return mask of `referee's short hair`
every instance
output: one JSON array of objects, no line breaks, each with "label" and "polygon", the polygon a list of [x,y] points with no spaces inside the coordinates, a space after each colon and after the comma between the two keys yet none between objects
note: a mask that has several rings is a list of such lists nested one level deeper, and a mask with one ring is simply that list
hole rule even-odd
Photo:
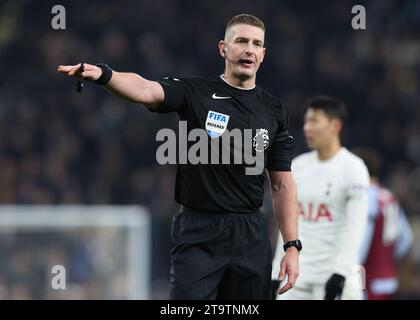
[{"label": "referee's short hair", "polygon": [[311,109],[317,110],[321,110],[331,119],[339,119],[343,124],[347,117],[347,108],[344,102],[336,97],[327,95],[318,95],[308,99],[306,103],[306,110]]},{"label": "referee's short hair", "polygon": [[236,15],[227,23],[226,30],[227,31],[233,26],[239,24],[245,24],[257,27],[265,31],[265,26],[263,22],[258,18],[255,16],[248,14],[238,14],[240,15]]}]

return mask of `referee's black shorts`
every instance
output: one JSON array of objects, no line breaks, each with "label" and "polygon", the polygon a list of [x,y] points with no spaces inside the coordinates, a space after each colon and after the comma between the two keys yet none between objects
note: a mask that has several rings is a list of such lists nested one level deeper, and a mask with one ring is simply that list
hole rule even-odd
[{"label": "referee's black shorts", "polygon": [[172,232],[171,267],[170,280],[170,299],[270,299],[270,293],[272,258],[271,246],[268,234],[266,219],[261,212],[249,214],[206,214],[192,211],[184,207],[173,217]]}]

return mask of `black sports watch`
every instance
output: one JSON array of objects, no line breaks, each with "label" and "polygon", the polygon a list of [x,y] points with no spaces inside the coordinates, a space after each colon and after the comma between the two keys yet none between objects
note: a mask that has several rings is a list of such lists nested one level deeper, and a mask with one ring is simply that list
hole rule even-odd
[{"label": "black sports watch", "polygon": [[285,251],[290,247],[296,247],[298,251],[301,251],[302,249],[302,245],[301,241],[297,239],[298,240],[294,240],[286,242],[283,246],[284,251]]}]

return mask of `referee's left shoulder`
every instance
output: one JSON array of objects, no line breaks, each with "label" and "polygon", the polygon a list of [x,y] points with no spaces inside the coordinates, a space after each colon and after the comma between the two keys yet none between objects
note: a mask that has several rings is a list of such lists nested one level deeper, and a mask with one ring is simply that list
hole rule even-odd
[{"label": "referee's left shoulder", "polygon": [[272,94],[264,89],[261,89],[261,94],[263,98],[266,102],[266,105],[271,109],[276,112],[283,112],[283,110],[285,107],[283,101],[278,97]]}]

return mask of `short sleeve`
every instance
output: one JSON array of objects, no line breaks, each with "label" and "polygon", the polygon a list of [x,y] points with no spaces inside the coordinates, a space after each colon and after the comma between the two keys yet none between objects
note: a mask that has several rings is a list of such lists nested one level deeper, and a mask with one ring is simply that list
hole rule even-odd
[{"label": "short sleeve", "polygon": [[188,96],[186,84],[184,79],[172,78],[166,77],[159,81],[164,91],[164,102],[156,109],[152,111],[162,113],[176,112],[180,113],[185,108],[188,101],[187,95]]},{"label": "short sleeve", "polygon": [[283,104],[281,104],[281,112],[279,113],[278,126],[277,131],[272,144],[269,148],[267,158],[266,169],[272,171],[291,171],[291,163],[293,155],[293,143],[294,139],[290,132],[289,127],[289,119]]}]

